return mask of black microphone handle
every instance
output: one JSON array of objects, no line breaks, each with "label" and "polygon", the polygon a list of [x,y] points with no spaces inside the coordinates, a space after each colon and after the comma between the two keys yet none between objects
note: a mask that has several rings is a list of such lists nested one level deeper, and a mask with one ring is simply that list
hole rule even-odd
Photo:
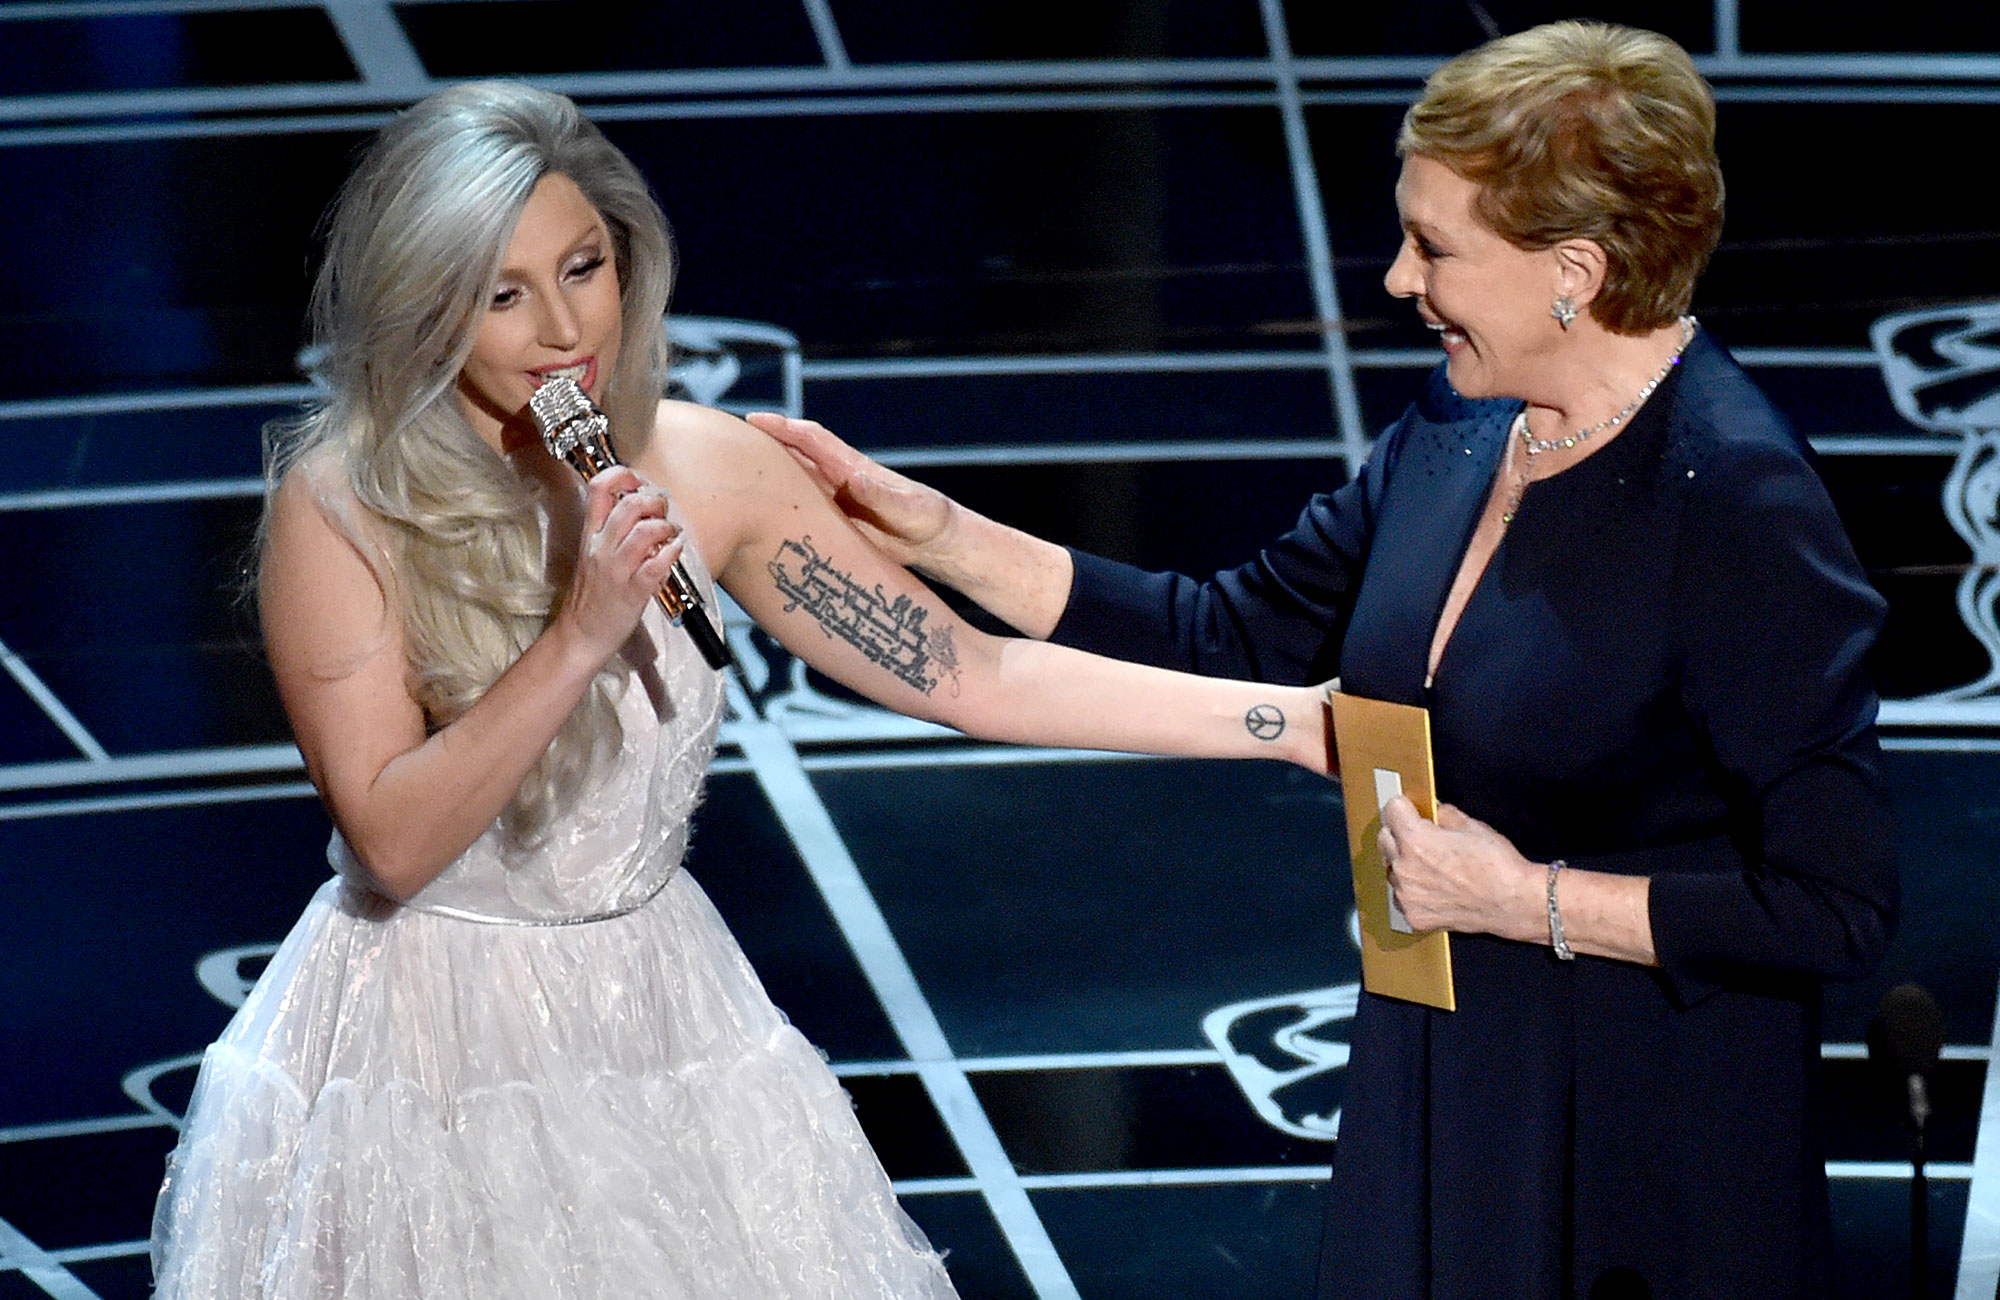
[{"label": "black microphone handle", "polygon": [[[736,665],[735,661],[723,638],[709,618],[704,604],[696,604],[686,608],[682,617],[676,620],[694,643],[710,667],[718,671],[724,671]],[[672,617],[673,608],[666,591],[658,593],[658,600]],[[680,566],[678,560],[675,567],[678,572]]]}]

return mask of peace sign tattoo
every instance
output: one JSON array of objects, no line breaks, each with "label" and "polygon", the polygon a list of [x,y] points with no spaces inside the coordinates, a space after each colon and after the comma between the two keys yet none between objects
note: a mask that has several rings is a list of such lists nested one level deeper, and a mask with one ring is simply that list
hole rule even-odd
[{"label": "peace sign tattoo", "polygon": [[1267,742],[1276,740],[1285,730],[1286,722],[1282,711],[1274,705],[1260,704],[1251,708],[1245,715],[1245,726],[1253,737]]}]

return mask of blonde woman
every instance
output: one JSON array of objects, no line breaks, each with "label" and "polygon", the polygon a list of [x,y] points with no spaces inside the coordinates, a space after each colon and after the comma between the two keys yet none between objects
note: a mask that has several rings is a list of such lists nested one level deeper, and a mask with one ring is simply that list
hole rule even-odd
[{"label": "blonde woman", "polygon": [[[721,683],[654,602],[675,561],[716,582],[808,663],[888,706],[994,739],[1292,761],[1324,771],[1326,739],[1316,692],[1208,681],[979,634],[861,541],[781,449],[730,416],[661,400],[670,258],[665,226],[642,178],[566,100],[516,84],[457,86],[417,105],[386,129],[339,198],[313,309],[330,395],[276,446],[262,542],[260,600],[270,660],[307,767],[334,821],[333,879],[320,891],[205,1064],[159,1203],[153,1250],[161,1297],[727,1297],[731,1300],[951,1295],[941,1262],[901,1212],[838,1087],[818,1055],[778,1014],[680,861],[721,711]],[[585,483],[545,452],[526,408],[539,383],[568,376],[607,410],[626,464]],[[884,655],[863,625],[894,630],[900,651]]]}]

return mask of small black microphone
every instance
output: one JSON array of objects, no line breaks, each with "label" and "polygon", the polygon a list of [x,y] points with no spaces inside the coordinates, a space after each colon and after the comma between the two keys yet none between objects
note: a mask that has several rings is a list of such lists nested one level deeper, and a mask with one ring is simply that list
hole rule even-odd
[{"label": "small black microphone", "polygon": [[1901,1087],[1911,1146],[1909,1296],[1912,1300],[1927,1300],[1929,1247],[1925,1125],[1932,1112],[1927,1079],[1940,1057],[1945,1033],[1941,1009],[1930,993],[1918,985],[1906,983],[1887,992],[1868,1028],[1869,1061]]},{"label": "small black microphone", "polygon": [[1931,1113],[1927,1079],[1939,1060],[1944,1038],[1944,1024],[1941,1009],[1931,994],[1919,985],[1907,983],[1895,987],[1885,995],[1867,1030],[1870,1061],[1902,1084],[1907,1097],[1906,1121],[1920,1135]]},{"label": "small black microphone", "polygon": [[[530,411],[550,454],[568,463],[587,480],[603,470],[621,463],[610,441],[608,419],[573,379],[557,376],[544,381],[530,399]],[[702,594],[678,558],[657,598],[673,623],[684,628],[710,666],[720,672],[734,665],[733,657],[707,613]]]}]

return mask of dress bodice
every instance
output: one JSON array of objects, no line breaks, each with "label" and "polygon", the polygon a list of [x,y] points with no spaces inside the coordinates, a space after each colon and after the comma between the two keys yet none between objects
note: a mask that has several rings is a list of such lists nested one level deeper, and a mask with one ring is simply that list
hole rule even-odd
[{"label": "dress bodice", "polygon": [[[708,666],[690,640],[652,604],[622,655],[624,668],[613,688],[623,734],[620,751],[533,836],[516,839],[497,821],[404,906],[417,910],[493,924],[572,924],[628,911],[655,895],[681,863],[717,732],[723,697],[722,677]],[[366,889],[368,874],[336,830],[328,851],[331,867],[355,886]],[[713,605],[712,583],[690,546],[685,561]]]}]

